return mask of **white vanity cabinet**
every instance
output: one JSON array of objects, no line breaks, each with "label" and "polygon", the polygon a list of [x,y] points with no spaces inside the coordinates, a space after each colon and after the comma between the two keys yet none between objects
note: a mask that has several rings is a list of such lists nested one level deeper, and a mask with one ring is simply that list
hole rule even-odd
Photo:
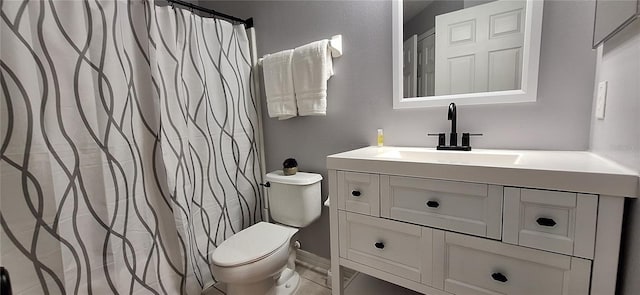
[{"label": "white vanity cabinet", "polygon": [[[336,174],[339,200],[352,206],[338,207],[339,260],[353,262],[354,269],[363,271],[357,266],[366,266],[415,283],[451,294],[587,294],[589,289],[591,260],[571,256],[575,246],[584,248],[582,255],[593,257],[597,196],[563,192],[525,189],[485,184],[400,176],[338,171],[330,171]],[[363,192],[352,201],[354,190]],[[370,204],[372,200],[379,200],[380,206]],[[419,291],[432,292],[432,290],[413,287]],[[373,188],[371,184],[378,184],[380,188]],[[585,225],[588,229],[576,230]],[[379,208],[380,214],[371,208]],[[586,223],[576,223],[581,219]],[[577,239],[583,243],[573,243]],[[501,230],[504,222],[504,234]]]},{"label": "white vanity cabinet", "polygon": [[[347,267],[425,294],[594,294],[615,294],[620,244],[624,197],[637,197],[640,184],[638,176],[601,158],[594,158],[585,153],[578,155],[560,154],[565,161],[573,155],[575,161],[590,168],[602,166],[602,171],[548,169],[538,163],[527,164],[529,152],[522,151],[512,166],[468,163],[440,163],[434,161],[441,152],[426,150],[425,160],[400,161],[396,158],[409,148],[368,148],[328,156],[330,208],[332,279],[332,294],[343,294],[342,268]],[[483,155],[462,154],[469,159]],[[446,154],[448,162],[458,154]],[[404,152],[415,157],[416,151]]]}]

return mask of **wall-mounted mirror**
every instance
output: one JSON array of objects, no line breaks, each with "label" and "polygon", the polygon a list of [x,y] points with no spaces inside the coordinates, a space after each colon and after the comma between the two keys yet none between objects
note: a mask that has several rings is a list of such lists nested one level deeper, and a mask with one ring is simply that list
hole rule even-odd
[{"label": "wall-mounted mirror", "polygon": [[529,102],[536,100],[542,19],[543,0],[398,0],[393,2],[393,50],[394,108],[412,108],[448,105],[451,101],[460,104],[479,104]]}]

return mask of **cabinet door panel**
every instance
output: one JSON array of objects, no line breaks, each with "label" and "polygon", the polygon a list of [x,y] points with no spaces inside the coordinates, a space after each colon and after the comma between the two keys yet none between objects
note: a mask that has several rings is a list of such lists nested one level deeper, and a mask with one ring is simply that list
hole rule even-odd
[{"label": "cabinet door panel", "polygon": [[440,268],[434,270],[434,280],[439,277],[442,281],[443,290],[455,294],[580,294],[588,287],[589,281],[591,262],[588,260],[506,244],[498,242],[454,233],[446,232],[443,239],[434,239],[434,249],[439,249],[441,253],[433,253],[443,257]]},{"label": "cabinet door panel", "polygon": [[[340,233],[340,256],[344,258],[376,268],[386,272],[418,282],[422,281],[422,275],[425,274],[424,281],[431,281],[430,269],[423,271],[423,267],[431,267],[430,255],[432,251],[431,244],[431,233],[432,229],[424,228],[414,225],[377,218],[348,212],[339,211]],[[423,256],[423,252],[430,254]]]},{"label": "cabinet door panel", "polygon": [[394,176],[386,176],[381,178],[381,216],[393,219],[434,227],[498,239],[501,237],[502,195],[502,187],[483,184]]},{"label": "cabinet door panel", "polygon": [[339,171],[338,172],[338,208],[344,210],[374,216],[379,216],[379,176],[374,174]]},{"label": "cabinet door panel", "polygon": [[575,255],[585,258],[592,259],[595,240],[595,231],[598,197],[594,195],[579,194],[573,193],[530,189],[506,188],[505,195],[504,233],[503,242],[546,250],[569,255]]}]

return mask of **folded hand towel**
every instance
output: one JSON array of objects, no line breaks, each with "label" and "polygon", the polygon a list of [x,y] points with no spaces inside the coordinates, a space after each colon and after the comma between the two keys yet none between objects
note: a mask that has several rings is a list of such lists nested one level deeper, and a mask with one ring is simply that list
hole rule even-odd
[{"label": "folded hand towel", "polygon": [[298,110],[300,116],[315,115],[326,115],[327,80],[333,75],[332,59],[330,53],[328,40],[321,40],[299,47],[294,50],[292,63],[293,67],[294,86]]},{"label": "folded hand towel", "polygon": [[294,50],[287,50],[265,56],[263,60],[263,68],[265,88],[267,99],[268,112],[270,117],[277,117],[281,120],[287,119],[297,115],[297,108],[295,98],[292,71],[292,55]]}]

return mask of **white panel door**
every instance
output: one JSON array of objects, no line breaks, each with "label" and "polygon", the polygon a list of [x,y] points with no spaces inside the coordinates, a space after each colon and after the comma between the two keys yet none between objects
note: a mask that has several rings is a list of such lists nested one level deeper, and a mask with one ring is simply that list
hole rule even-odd
[{"label": "white panel door", "polygon": [[418,90],[417,97],[434,96],[435,78],[435,34],[431,33],[418,41],[418,86]]},{"label": "white panel door", "polygon": [[403,51],[403,93],[404,97],[416,97],[417,93],[417,39],[417,35],[413,35],[404,42]]},{"label": "white panel door", "polygon": [[525,1],[500,0],[489,3],[441,15],[436,17],[435,58],[435,95],[441,95],[521,89],[522,54],[524,38]]}]

